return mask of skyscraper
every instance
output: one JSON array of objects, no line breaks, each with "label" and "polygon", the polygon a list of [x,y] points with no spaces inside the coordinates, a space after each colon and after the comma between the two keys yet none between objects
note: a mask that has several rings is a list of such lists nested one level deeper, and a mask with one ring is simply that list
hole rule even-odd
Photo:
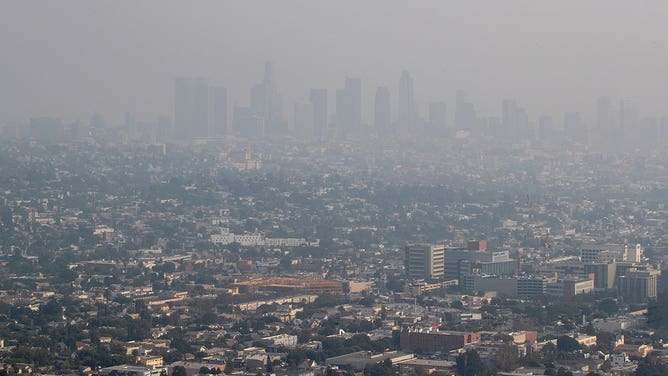
[{"label": "skyscraper", "polygon": [[346,77],[344,87],[336,91],[336,115],[337,125],[343,132],[358,131],[361,124],[361,80],[358,78],[354,78]]},{"label": "skyscraper", "polygon": [[312,106],[313,118],[314,138],[319,141],[323,141],[326,133],[328,121],[328,106],[327,89],[311,89],[310,96],[310,102]]},{"label": "skyscraper", "polygon": [[253,115],[263,118],[268,131],[278,131],[282,121],[282,101],[280,95],[277,93],[274,82],[273,69],[271,62],[265,62],[264,77],[262,82],[252,87],[250,93],[250,108]]},{"label": "skyscraper", "polygon": [[228,129],[228,98],[227,89],[223,87],[212,87],[211,90],[211,125],[210,123],[211,134],[220,135],[227,133]]},{"label": "skyscraper", "polygon": [[377,132],[381,135],[385,134],[389,131],[391,119],[390,118],[390,90],[386,87],[378,87],[376,91],[374,105],[374,127]]},{"label": "skyscraper", "polygon": [[174,109],[175,127],[175,134],[179,137],[204,137],[208,135],[209,112],[209,88],[208,81],[203,78],[179,78],[175,80],[175,105]]},{"label": "skyscraper", "polygon": [[398,119],[400,128],[406,130],[410,130],[414,129],[415,125],[416,112],[415,108],[413,88],[413,80],[409,73],[405,69],[401,75],[399,82]]}]

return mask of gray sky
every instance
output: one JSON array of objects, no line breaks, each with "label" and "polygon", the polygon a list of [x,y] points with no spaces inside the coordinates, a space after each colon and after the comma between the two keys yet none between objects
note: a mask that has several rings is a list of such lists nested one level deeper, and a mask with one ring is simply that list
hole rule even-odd
[{"label": "gray sky", "polygon": [[[247,104],[249,87],[261,79],[264,60],[274,61],[277,85],[284,94],[284,108],[290,120],[293,101],[307,99],[309,87],[339,88],[345,75],[362,77],[365,119],[370,120],[372,98],[377,85],[389,85],[395,102],[400,71],[407,68],[414,77],[416,99],[423,105],[432,100],[445,100],[452,109],[455,88],[464,88],[483,113],[497,114],[503,97],[514,98],[527,107],[532,118],[543,112],[560,116],[564,110],[580,110],[591,114],[597,95],[604,94],[633,101],[644,114],[667,114],[664,91],[668,83],[668,1],[567,0],[555,1],[516,0],[462,1],[325,1],[303,0],[263,1],[178,1],[3,0],[0,4],[0,119],[25,119],[31,116],[49,115],[86,119],[96,110],[115,122],[128,110],[144,120],[160,114],[172,115],[173,79],[178,76],[203,76],[228,87],[235,102]],[[330,90],[330,104],[333,108],[334,93]]]}]

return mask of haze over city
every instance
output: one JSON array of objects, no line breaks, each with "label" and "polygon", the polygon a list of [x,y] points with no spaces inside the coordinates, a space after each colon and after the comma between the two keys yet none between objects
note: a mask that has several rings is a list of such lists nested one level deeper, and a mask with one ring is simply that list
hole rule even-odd
[{"label": "haze over city", "polygon": [[668,80],[668,1],[438,1],[322,0],[249,1],[5,0],[0,6],[0,376],[668,376],[668,111],[665,92]]},{"label": "haze over city", "polygon": [[345,76],[362,78],[363,122],[371,124],[373,96],[377,86],[388,86],[396,96],[398,78],[404,68],[414,76],[416,100],[423,114],[429,101],[444,101],[452,108],[456,89],[466,90],[480,111],[489,116],[499,114],[503,98],[514,99],[526,108],[532,118],[542,115],[559,116],[568,111],[582,112],[589,124],[594,121],[596,99],[601,95],[631,101],[640,111],[652,116],[666,115],[663,98],[668,76],[668,47],[665,40],[668,5],[660,1],[609,1],[559,2],[511,1],[457,2],[423,1],[416,4],[396,1],[336,2],[290,1],[284,2],[146,1],[141,3],[72,1],[51,2],[27,1],[5,3],[0,16],[0,42],[3,58],[0,80],[0,120],[22,122],[30,117],[55,116],[72,121],[100,113],[113,122],[121,122],[126,111],[144,120],[163,115],[173,116],[173,78],[188,76],[204,77],[229,89],[231,104],[248,105],[248,89],[261,77],[264,61],[274,62],[277,86],[283,94],[286,117],[291,119],[293,102],[307,99],[310,87],[337,89]]}]

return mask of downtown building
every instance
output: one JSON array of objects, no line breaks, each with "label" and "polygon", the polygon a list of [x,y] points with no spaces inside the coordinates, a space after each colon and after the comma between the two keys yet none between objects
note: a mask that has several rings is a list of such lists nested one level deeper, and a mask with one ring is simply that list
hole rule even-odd
[{"label": "downtown building", "polygon": [[660,270],[649,269],[643,270],[635,269],[627,272],[617,278],[618,294],[628,303],[644,303],[657,297],[657,282],[661,272]]},{"label": "downtown building", "polygon": [[418,244],[405,246],[405,266],[408,277],[415,280],[434,280],[443,279],[444,275],[444,255],[445,247],[442,245]]}]

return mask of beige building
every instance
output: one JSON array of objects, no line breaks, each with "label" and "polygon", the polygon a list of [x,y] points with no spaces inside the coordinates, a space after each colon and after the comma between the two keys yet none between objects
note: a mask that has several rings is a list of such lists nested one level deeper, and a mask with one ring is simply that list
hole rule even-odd
[{"label": "beige building", "polygon": [[407,274],[411,279],[423,279],[428,280],[443,279],[445,263],[444,265],[445,248],[443,245],[415,244],[406,246],[405,263]]}]

